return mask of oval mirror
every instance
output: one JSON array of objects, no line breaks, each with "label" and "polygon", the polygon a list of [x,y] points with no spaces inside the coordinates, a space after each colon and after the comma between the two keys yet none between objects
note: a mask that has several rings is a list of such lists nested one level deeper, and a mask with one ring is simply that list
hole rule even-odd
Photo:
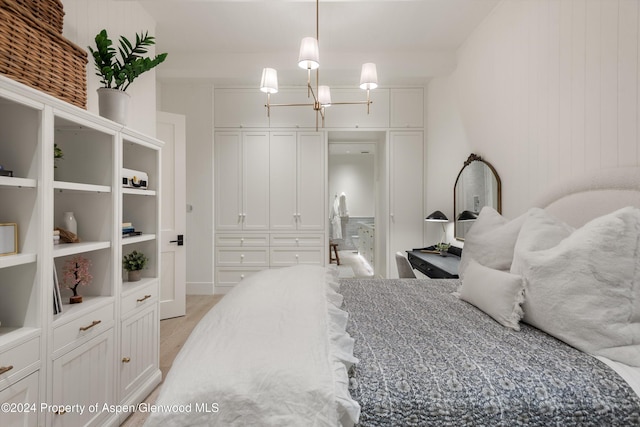
[{"label": "oval mirror", "polygon": [[465,162],[456,179],[454,186],[454,237],[458,240],[464,240],[466,233],[473,224],[482,207],[489,205],[501,213],[501,182],[497,173],[491,164],[485,161],[479,156],[472,153]]}]

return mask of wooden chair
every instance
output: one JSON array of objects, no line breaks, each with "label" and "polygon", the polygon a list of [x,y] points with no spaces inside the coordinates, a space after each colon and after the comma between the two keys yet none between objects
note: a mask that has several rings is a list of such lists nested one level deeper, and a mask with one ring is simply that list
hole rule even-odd
[{"label": "wooden chair", "polygon": [[337,265],[340,265],[340,261],[337,248],[338,244],[333,242],[334,241],[330,241],[329,246],[330,263],[333,263],[335,260]]}]

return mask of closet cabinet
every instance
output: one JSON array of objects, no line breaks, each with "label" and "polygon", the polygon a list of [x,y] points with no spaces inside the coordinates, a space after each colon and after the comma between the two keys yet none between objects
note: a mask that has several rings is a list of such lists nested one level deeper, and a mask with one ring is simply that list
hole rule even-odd
[{"label": "closet cabinet", "polygon": [[[0,401],[48,403],[58,405],[88,404],[112,405],[122,402],[140,402],[160,381],[157,339],[159,332],[157,290],[160,275],[158,235],[159,231],[158,199],[159,165],[161,142],[135,132],[76,107],[0,76],[0,162],[4,170],[0,177],[0,224],[16,224],[16,253],[3,253],[0,262]],[[0,425],[74,426],[119,423],[119,414],[100,411],[77,413],[39,410],[35,413],[22,413],[16,422],[15,414],[0,412]],[[136,316],[148,316],[144,309],[154,313],[150,320],[145,319],[147,339],[140,341],[147,355],[146,367],[126,393],[119,390],[125,376],[118,376],[121,353],[129,333],[123,329]],[[90,284],[77,287],[83,302],[70,305],[65,268],[76,255],[89,260]],[[150,260],[140,285],[123,282],[122,256],[125,248],[143,250]],[[54,227],[66,228],[64,217],[71,211],[77,222],[78,243],[54,243]],[[123,167],[149,172],[148,188],[123,188]],[[155,295],[144,308],[125,310],[127,297],[137,290],[149,291]],[[121,228],[124,216],[142,235],[124,239]],[[59,285],[61,311],[54,312],[56,280]],[[54,146],[62,150],[63,158],[54,160]]]},{"label": "closet cabinet", "polygon": [[[325,264],[325,229],[326,215],[325,192],[326,168],[326,142],[323,132],[269,131],[262,132],[246,131],[220,131],[215,134],[214,154],[216,169],[216,203],[215,272],[217,293],[224,293],[245,277],[261,269],[303,264]],[[266,220],[249,222],[252,210],[260,213],[259,217]]]},{"label": "closet cabinet", "polygon": [[216,207],[216,230],[249,231],[267,230],[269,225],[269,132],[216,132],[214,144]]},{"label": "closet cabinet", "polygon": [[395,128],[424,128],[424,92],[423,88],[393,88],[390,93],[390,127]]}]

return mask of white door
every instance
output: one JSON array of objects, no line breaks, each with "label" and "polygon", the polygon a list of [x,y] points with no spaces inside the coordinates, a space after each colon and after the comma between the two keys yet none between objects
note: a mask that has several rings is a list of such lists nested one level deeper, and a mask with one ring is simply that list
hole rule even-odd
[{"label": "white door", "polygon": [[297,213],[296,196],[296,175],[296,132],[272,132],[270,142],[270,177],[269,181],[270,185],[270,213],[271,229],[279,231],[286,230],[296,230]]},{"label": "white door", "polygon": [[324,230],[326,220],[327,210],[325,203],[326,198],[325,191],[326,173],[325,158],[327,150],[325,144],[324,134],[320,132],[298,132],[298,163],[297,208],[298,230],[312,231],[320,231]]},{"label": "white door", "polygon": [[390,197],[389,213],[390,217],[390,245],[387,254],[390,278],[398,278],[394,254],[422,246],[424,217],[423,210],[423,137],[422,131],[404,132],[390,132],[390,181],[389,185]]},{"label": "white door", "polygon": [[186,303],[186,248],[183,242],[187,242],[186,229],[186,139],[185,116],[161,112],[157,112],[157,138],[165,143],[161,152],[162,163],[161,168],[161,208],[160,245],[162,270],[161,274],[160,295],[160,318],[163,319],[185,315]]}]

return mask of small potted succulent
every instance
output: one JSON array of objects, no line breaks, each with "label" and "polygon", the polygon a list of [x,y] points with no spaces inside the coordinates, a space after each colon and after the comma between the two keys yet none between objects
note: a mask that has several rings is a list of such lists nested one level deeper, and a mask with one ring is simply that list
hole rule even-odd
[{"label": "small potted succulent", "polygon": [[439,252],[441,256],[447,256],[449,247],[452,246],[448,243],[445,243],[441,242],[435,245],[435,249]]},{"label": "small potted succulent", "polygon": [[123,256],[123,267],[128,273],[128,281],[132,282],[140,280],[141,276],[141,270],[145,268],[149,259],[141,252],[135,250]]},{"label": "small potted succulent", "polygon": [[95,36],[95,49],[90,46],[88,48],[93,58],[97,76],[100,77],[100,81],[103,86],[98,90],[100,115],[123,125],[127,125],[129,96],[125,91],[134,80],[142,74],[154,68],[166,59],[167,53],[158,54],[152,58],[142,56],[148,52],[148,47],[155,44],[155,38],[151,36],[147,32],[136,34],[135,44],[131,43],[126,37],[120,36],[117,52],[105,28]]}]

